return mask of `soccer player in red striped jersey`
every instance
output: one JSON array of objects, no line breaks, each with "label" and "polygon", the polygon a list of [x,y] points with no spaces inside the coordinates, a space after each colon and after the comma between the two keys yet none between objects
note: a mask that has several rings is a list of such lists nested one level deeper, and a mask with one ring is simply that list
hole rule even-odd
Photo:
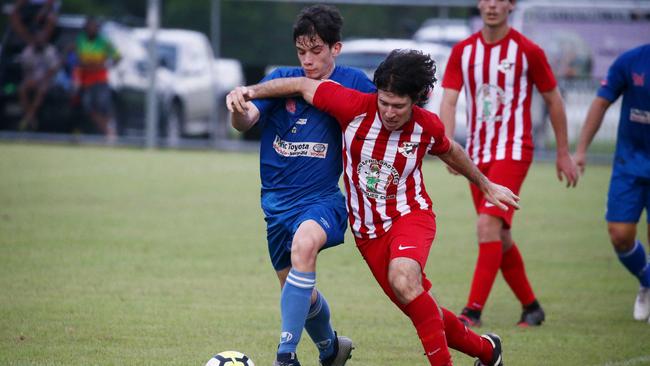
[{"label": "soccer player in red striped jersey", "polygon": [[[442,83],[444,90],[440,113],[448,137],[453,136],[458,95],[463,87],[467,101],[467,131],[466,150],[471,159],[490,180],[508,187],[518,195],[533,158],[533,146],[531,112],[532,87],[536,86],[546,103],[555,135],[557,148],[556,170],[559,181],[566,179],[567,186],[576,186],[578,179],[577,167],[569,153],[566,116],[561,95],[543,50],[537,45],[509,26],[508,15],[515,7],[515,0],[478,0],[478,7],[484,24],[481,30],[455,45],[450,56]],[[472,197],[478,215],[477,226],[479,253],[468,301],[460,317],[469,326],[480,326],[480,318],[497,274],[500,269],[506,281],[522,305],[523,311],[518,324],[522,326],[539,325],[544,321],[545,315],[528,280],[521,255],[511,236],[511,227],[514,210],[501,211],[486,199],[476,185],[470,185]]]},{"label": "soccer player in red striped jersey", "polygon": [[309,103],[333,116],[340,124],[343,135],[344,182],[347,193],[350,224],[357,246],[378,283],[389,297],[411,320],[423,345],[430,365],[442,366],[451,365],[450,347],[477,358],[475,365],[503,366],[500,338],[493,334],[480,336],[467,328],[453,313],[441,307],[429,292],[432,285],[423,272],[436,231],[432,202],[425,189],[421,169],[425,155],[436,155],[477,185],[488,201],[503,210],[512,207],[517,208],[518,197],[505,187],[491,182],[474,165],[460,146],[446,137],[443,124],[436,115],[419,107],[426,101],[435,81],[435,63],[429,56],[417,51],[394,50],[378,68],[374,77],[377,93],[368,94],[344,87],[334,82],[300,78],[282,78],[248,87],[239,88],[238,95],[230,100],[229,108],[243,113],[247,107],[246,101],[250,99],[286,96],[298,93]]}]

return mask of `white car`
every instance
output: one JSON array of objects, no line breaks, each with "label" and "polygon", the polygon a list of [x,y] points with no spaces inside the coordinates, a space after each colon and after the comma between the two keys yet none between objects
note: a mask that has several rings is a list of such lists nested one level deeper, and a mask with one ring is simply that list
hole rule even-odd
[{"label": "white car", "polygon": [[[206,136],[219,132],[218,127],[210,123],[225,109],[223,105],[226,93],[236,86],[245,84],[240,62],[232,59],[214,59],[212,48],[206,36],[196,31],[176,29],[162,29],[157,32],[156,41],[160,66],[165,71],[157,74],[158,82],[163,90],[163,110],[167,120],[166,127],[172,134],[176,128],[179,136]],[[149,29],[145,28],[134,29],[133,36],[146,47],[151,37]],[[220,117],[219,121],[226,121]]]},{"label": "white car", "polygon": [[[341,53],[337,59],[337,64],[355,67],[364,71],[372,81],[374,71],[393,49],[412,49],[419,50],[431,56],[436,63],[437,67],[436,77],[438,80],[425,108],[439,115],[443,91],[441,81],[447,61],[451,51],[450,47],[442,44],[427,42],[420,42],[408,39],[354,39],[344,41]],[[457,103],[456,123],[454,139],[464,145],[466,137],[466,120],[465,116],[466,102],[462,92]]]},{"label": "white car", "polygon": [[461,19],[432,18],[425,21],[419,29],[413,34],[413,39],[420,42],[433,42],[447,45],[451,47],[458,42],[467,38],[472,34],[472,30],[467,20]]}]

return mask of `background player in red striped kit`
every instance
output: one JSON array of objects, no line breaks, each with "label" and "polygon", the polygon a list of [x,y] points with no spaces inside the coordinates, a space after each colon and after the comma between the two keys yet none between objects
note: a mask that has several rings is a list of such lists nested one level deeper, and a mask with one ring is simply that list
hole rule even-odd
[{"label": "background player in red striped kit", "polygon": [[[453,136],[458,95],[464,85],[467,102],[467,131],[466,150],[473,161],[490,180],[508,187],[518,194],[533,158],[533,146],[531,112],[532,86],[536,86],[546,103],[555,135],[557,148],[556,170],[559,181],[566,179],[567,186],[576,186],[578,179],[577,168],[569,153],[566,116],[562,99],[555,79],[542,49],[508,25],[508,15],[514,8],[515,0],[478,0],[478,7],[484,24],[481,30],[454,46],[445,73],[442,85],[444,90],[440,116],[446,128],[446,136]],[[511,236],[511,227],[514,210],[502,211],[492,205],[475,185],[471,185],[471,193],[478,216],[477,225],[479,252],[468,301],[460,317],[469,326],[479,326],[481,314],[499,270],[524,308],[518,325],[541,325],[545,316],[528,280],[521,255]]]},{"label": "background player in red striped kit", "polygon": [[470,330],[451,312],[439,306],[429,291],[432,285],[423,272],[436,231],[431,199],[426,192],[421,171],[422,162],[426,154],[436,155],[477,185],[488,200],[504,211],[509,205],[516,208],[518,197],[507,188],[489,181],[468,158],[460,146],[446,137],[444,127],[437,116],[417,106],[425,103],[435,81],[435,63],[429,56],[417,51],[396,50],[379,66],[373,77],[378,93],[367,94],[346,88],[334,82],[300,78],[277,79],[250,87],[239,88],[239,94],[228,107],[242,112],[247,108],[246,99],[276,97],[300,93],[307,102],[336,118],[343,133],[343,156],[350,225],[357,245],[377,281],[388,296],[412,320],[431,366],[446,366],[452,364],[448,346],[477,358],[475,365],[503,366],[500,338],[493,334],[479,336]]}]

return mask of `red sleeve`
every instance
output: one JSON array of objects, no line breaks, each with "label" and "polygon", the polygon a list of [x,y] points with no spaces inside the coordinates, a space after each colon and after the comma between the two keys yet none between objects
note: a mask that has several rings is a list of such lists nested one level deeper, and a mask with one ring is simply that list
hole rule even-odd
[{"label": "red sleeve", "polygon": [[442,83],[442,87],[456,90],[460,91],[463,85],[462,70],[461,53],[462,48],[459,43],[458,45],[454,46],[451,53],[447,63]]},{"label": "red sleeve", "polygon": [[445,129],[444,125],[436,114],[419,108],[419,112],[423,115],[417,119],[423,121],[422,126],[425,133],[423,134],[424,138],[428,139],[431,146],[427,153],[433,155],[438,155],[443,154],[449,151],[451,147],[451,143],[445,134]]},{"label": "red sleeve", "polygon": [[540,93],[544,93],[553,90],[557,85],[557,83],[551,68],[544,52],[539,46],[532,44],[527,55],[529,66],[528,72],[530,78],[536,86]]},{"label": "red sleeve", "polygon": [[335,82],[328,81],[320,84],[317,89],[313,99],[313,105],[317,108],[333,116],[339,123],[343,127],[347,126],[355,117],[365,112],[368,99],[366,94],[345,87]]}]

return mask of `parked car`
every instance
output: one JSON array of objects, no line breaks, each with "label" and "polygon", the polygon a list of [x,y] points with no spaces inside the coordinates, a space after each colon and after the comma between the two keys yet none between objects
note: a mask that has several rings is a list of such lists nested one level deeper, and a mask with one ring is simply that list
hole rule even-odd
[{"label": "parked car", "polygon": [[[240,62],[232,59],[214,59],[212,49],[207,37],[200,32],[176,29],[160,29],[156,36],[156,45],[161,67],[165,70],[163,74],[158,74],[159,80],[166,90],[161,95],[164,113],[167,117],[166,126],[170,131],[177,129],[181,136],[207,136],[217,132],[217,126],[212,123],[220,114],[219,123],[225,123],[225,93],[236,86],[245,84]],[[152,39],[149,29],[139,28],[134,30],[133,35],[144,47]]]},{"label": "parked car", "polygon": [[[420,42],[408,39],[354,39],[344,41],[341,53],[337,59],[337,64],[356,67],[362,70],[372,79],[374,72],[379,65],[393,49],[415,49],[430,55],[436,61],[437,69],[436,76],[438,80],[425,108],[437,114],[439,113],[443,90],[440,85],[446,64],[451,51],[450,47],[446,45],[428,42]],[[466,101],[462,92],[459,96],[454,139],[464,145],[466,136],[466,126],[465,111]]]},{"label": "parked car", "polygon": [[413,36],[413,39],[419,42],[432,42],[446,45],[452,47],[458,42],[468,37],[472,34],[472,30],[468,21],[464,19],[438,18],[432,18],[426,20]]},{"label": "parked car", "polygon": [[[61,67],[45,97],[37,117],[39,123],[37,132],[69,133],[76,130],[86,133],[99,133],[83,112],[80,103],[79,97],[72,88],[72,70],[75,66],[74,47],[77,36],[82,30],[87,18],[83,15],[62,14],[58,16],[56,27],[50,41],[56,48],[61,59]],[[146,78],[140,74],[138,63],[145,58],[145,51],[140,43],[136,41],[130,36],[131,28],[115,21],[104,21],[100,33],[112,42],[122,57],[121,62],[109,68],[109,84],[115,110],[115,119],[118,127],[143,118],[143,94],[141,88],[136,88],[137,92],[133,94],[131,86],[141,84]],[[17,91],[22,79],[22,71],[18,56],[25,46],[8,27],[4,35],[0,50],[0,129],[16,130],[23,113],[18,98]]]}]

